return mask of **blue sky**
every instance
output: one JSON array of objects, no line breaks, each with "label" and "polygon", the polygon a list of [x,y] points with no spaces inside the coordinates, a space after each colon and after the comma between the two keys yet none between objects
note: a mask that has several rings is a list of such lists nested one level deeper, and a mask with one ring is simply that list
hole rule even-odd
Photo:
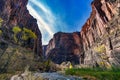
[{"label": "blue sky", "polygon": [[42,34],[42,41],[43,45],[47,44],[51,38],[52,38],[54,33],[61,31],[62,32],[71,32],[80,31],[82,26],[86,21],[90,15],[91,9],[91,4],[92,0],[29,0],[27,7],[30,13],[33,17],[37,19],[37,22],[40,30]]}]

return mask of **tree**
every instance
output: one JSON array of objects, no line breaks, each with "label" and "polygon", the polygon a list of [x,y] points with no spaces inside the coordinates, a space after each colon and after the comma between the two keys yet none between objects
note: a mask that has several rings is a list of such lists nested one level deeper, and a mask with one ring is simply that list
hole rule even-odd
[{"label": "tree", "polygon": [[14,33],[14,38],[15,42],[18,42],[18,38],[16,37],[19,32],[21,32],[21,28],[19,26],[15,26],[15,28],[14,26],[12,30]]},{"label": "tree", "polygon": [[28,40],[29,38],[32,39],[36,39],[37,37],[35,33],[33,32],[32,31],[32,30],[25,28],[23,28],[23,33],[22,31],[23,35],[22,33],[22,39],[24,40]]}]

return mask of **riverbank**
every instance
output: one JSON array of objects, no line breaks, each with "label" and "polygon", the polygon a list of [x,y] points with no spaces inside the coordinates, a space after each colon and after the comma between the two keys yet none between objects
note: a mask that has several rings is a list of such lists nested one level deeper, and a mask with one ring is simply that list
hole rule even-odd
[{"label": "riverbank", "polygon": [[120,68],[116,68],[115,70],[115,68],[111,69],[104,69],[96,68],[92,69],[90,68],[76,68],[78,69],[74,68],[72,69],[67,69],[65,72],[66,75],[79,76],[80,76],[85,80],[120,80]]},{"label": "riverbank", "polygon": [[107,69],[95,68],[94,69],[88,68],[71,68],[73,69],[69,69],[65,70],[65,73],[64,71],[56,72],[42,72],[44,73],[36,72],[32,72],[28,70],[27,70],[24,72],[7,73],[0,74],[0,80],[25,80],[23,79],[28,80],[120,80],[120,69],[118,68],[114,69],[116,68],[111,69]]},{"label": "riverbank", "polygon": [[46,72],[42,73],[38,72],[31,72],[27,71],[29,72],[24,72],[24,73],[12,76],[10,80],[84,80],[82,78],[74,76],[69,75],[65,75],[58,72],[50,72],[52,73]]}]

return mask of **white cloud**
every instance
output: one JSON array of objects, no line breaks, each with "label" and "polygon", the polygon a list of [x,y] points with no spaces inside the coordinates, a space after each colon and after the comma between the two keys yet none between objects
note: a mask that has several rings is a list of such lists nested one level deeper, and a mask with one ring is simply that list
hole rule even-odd
[{"label": "white cloud", "polygon": [[41,17],[37,12],[38,11],[33,10],[35,9],[33,8],[29,5],[27,5],[27,6],[29,10],[31,15],[32,14],[38,21],[39,26],[40,24],[39,28],[43,28],[43,27],[47,30],[50,35],[53,35],[53,33],[51,29],[50,29],[48,24],[45,22],[44,21]]},{"label": "white cloud", "polygon": [[[39,28],[41,31],[43,38],[42,40],[43,44],[46,44],[48,39],[46,40],[45,41],[45,37],[52,38],[52,37],[54,33],[50,28],[49,24],[48,24],[43,20],[45,19],[41,19],[43,18],[36,12],[38,11],[35,11],[33,7],[28,4],[27,7],[29,11],[29,12],[33,17],[37,19],[37,21]],[[48,36],[44,36],[45,33],[48,33]]]},{"label": "white cloud", "polygon": [[[42,34],[42,41],[43,45],[46,44],[48,44],[49,40],[53,37],[53,34],[59,30],[65,30],[65,26],[67,26],[61,21],[61,17],[56,15],[55,17],[55,13],[54,15],[51,10],[48,6],[44,4],[40,1],[36,0],[29,0],[29,2],[27,6],[28,9],[30,14],[35,18],[37,19],[37,23]],[[38,7],[35,7],[36,6]]]},{"label": "white cloud", "polygon": [[36,0],[31,0],[29,1],[36,5],[40,8],[46,13],[51,14],[50,10],[47,9],[49,8],[47,8],[42,4],[38,1]]},{"label": "white cloud", "polygon": [[47,20],[47,24],[51,25],[50,26],[50,28],[54,29],[55,22],[56,18],[54,14],[51,12],[50,8],[46,5],[45,5],[39,1],[37,0],[30,0],[31,3],[35,5],[39,8],[37,11],[38,13],[41,9],[42,10],[44,14],[45,16],[42,16],[43,15],[42,13],[40,13],[40,17],[41,15],[44,20]]}]

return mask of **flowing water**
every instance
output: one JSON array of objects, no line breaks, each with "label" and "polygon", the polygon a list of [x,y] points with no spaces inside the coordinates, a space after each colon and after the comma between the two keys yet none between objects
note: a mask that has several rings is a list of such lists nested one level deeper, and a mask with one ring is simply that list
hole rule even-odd
[{"label": "flowing water", "polygon": [[[38,78],[40,78],[40,80],[77,80],[82,80],[82,78],[73,76],[67,76],[61,73],[53,72],[55,73],[37,73],[39,72],[35,73],[34,72],[31,76],[29,72],[26,73],[24,73],[20,75],[16,75],[12,76],[10,80],[35,80],[33,79],[37,80],[35,79],[39,80]],[[34,79],[31,78],[35,77],[34,78]]]},{"label": "flowing water", "polygon": [[58,73],[35,73],[34,76],[37,77],[41,77],[45,79],[46,80],[82,80],[80,77],[68,76]]}]

